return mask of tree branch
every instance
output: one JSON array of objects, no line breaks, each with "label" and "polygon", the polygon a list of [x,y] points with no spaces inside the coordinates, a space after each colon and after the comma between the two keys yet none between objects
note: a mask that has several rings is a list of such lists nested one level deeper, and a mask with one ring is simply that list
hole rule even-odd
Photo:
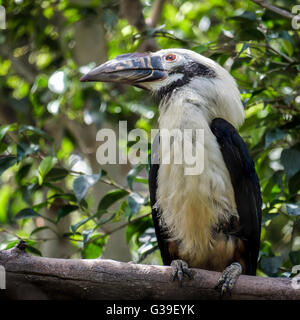
[{"label": "tree branch", "polygon": [[293,19],[295,16],[291,13],[285,10],[268,3],[263,0],[250,0],[260,6],[276,13],[278,13],[277,14],[289,19]]},{"label": "tree branch", "polygon": [[[220,273],[192,268],[193,280],[184,280],[182,289],[178,287],[178,282],[171,282],[172,272],[170,267],[124,263],[111,260],[82,260],[76,259],[72,260],[35,257],[26,253],[22,245],[9,250],[0,251],[0,264],[6,269],[6,290],[0,290],[0,297],[16,299],[128,299],[219,299],[219,293],[214,288]],[[240,276],[232,292],[232,296],[227,296],[223,299],[300,299],[300,291],[292,288],[290,279],[253,277],[254,276]]]}]

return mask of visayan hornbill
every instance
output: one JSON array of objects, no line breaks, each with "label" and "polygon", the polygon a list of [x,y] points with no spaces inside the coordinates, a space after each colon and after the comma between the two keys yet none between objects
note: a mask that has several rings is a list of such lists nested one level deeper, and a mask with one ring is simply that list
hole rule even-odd
[{"label": "visayan hornbill", "polygon": [[[244,110],[235,81],[227,71],[218,64],[210,59],[189,50],[181,49],[169,49],[151,53],[136,53],[122,55],[97,67],[82,77],[80,81],[97,81],[126,83],[152,91],[160,99],[159,108],[160,112],[159,129],[204,129],[204,171],[199,175],[186,175],[184,169],[184,164],[162,164],[154,163],[150,164],[149,184],[152,213],[158,243],[164,265],[171,265],[181,284],[184,273],[190,276],[188,266],[223,272],[216,287],[221,289],[221,294],[232,289],[240,273],[255,275],[260,241],[261,203],[260,187],[253,163],[244,142],[236,130],[244,121]],[[165,152],[160,147],[160,140],[156,138],[152,146],[152,159]],[[195,148],[194,135],[189,138],[191,143]]]}]

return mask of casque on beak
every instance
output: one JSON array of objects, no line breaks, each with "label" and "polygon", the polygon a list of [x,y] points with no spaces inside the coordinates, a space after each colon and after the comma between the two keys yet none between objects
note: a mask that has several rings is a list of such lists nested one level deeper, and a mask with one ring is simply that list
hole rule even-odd
[{"label": "casque on beak", "polygon": [[167,77],[167,71],[163,69],[162,61],[160,56],[156,56],[150,53],[134,53],[128,54],[121,55],[112,60],[108,61],[101,65],[93,69],[80,79],[81,82],[89,81],[110,82],[125,83],[138,86],[139,83],[160,80]]}]

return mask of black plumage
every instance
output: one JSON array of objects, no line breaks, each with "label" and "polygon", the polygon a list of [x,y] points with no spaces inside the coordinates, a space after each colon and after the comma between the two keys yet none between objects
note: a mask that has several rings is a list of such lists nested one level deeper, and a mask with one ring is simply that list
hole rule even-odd
[{"label": "black plumage", "polygon": [[164,265],[170,265],[172,260],[168,248],[168,235],[167,230],[165,230],[161,224],[159,216],[159,208],[157,208],[156,203],[157,180],[159,167],[159,135],[157,135],[154,140],[152,145],[150,166],[148,179],[150,196],[150,203],[152,210],[152,214],[153,222],[157,239],[159,250],[160,248],[161,255]]},{"label": "black plumage", "polygon": [[245,264],[246,268],[245,273],[249,275],[255,275],[256,271],[260,240],[261,210],[262,201],[261,199],[260,186],[253,162],[248,152],[246,145],[234,127],[223,119],[217,118],[212,121],[211,129],[217,139],[227,168],[230,174],[231,180],[233,186],[239,219],[239,229],[237,236],[244,240],[245,248]]}]

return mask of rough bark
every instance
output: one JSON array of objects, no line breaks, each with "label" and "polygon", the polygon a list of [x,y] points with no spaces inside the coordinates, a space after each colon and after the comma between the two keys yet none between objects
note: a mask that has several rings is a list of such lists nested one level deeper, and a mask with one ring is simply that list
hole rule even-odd
[{"label": "rough bark", "polygon": [[[6,269],[6,290],[0,290],[0,297],[14,299],[128,299],[219,299],[219,293],[214,288],[220,273],[192,268],[193,280],[184,280],[182,288],[177,287],[179,283],[171,281],[172,271],[170,267],[124,263],[111,260],[72,260],[36,257],[28,254],[24,251],[24,246],[18,244],[18,247],[0,252],[0,264]],[[222,299],[300,299],[300,290],[293,289],[290,279],[276,278],[267,278],[241,275],[232,292],[232,296],[226,296]]]}]

